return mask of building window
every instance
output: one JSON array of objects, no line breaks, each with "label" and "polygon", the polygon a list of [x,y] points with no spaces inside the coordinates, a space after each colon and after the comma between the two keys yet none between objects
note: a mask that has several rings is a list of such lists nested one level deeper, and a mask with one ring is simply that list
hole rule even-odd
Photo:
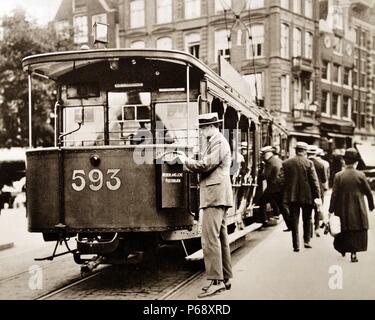
[{"label": "building window", "polygon": [[362,73],[360,75],[360,87],[365,88],[366,86],[366,74]]},{"label": "building window", "polygon": [[201,1],[199,0],[185,0],[185,18],[187,19],[191,19],[195,18],[200,17],[201,13]]},{"label": "building window", "polygon": [[131,42],[130,47],[130,48],[135,49],[141,49],[145,48],[145,42],[141,40],[139,40]]},{"label": "building window", "polygon": [[130,27],[133,28],[143,27],[145,24],[145,15],[144,4],[144,0],[132,0],[130,3]]},{"label": "building window", "polygon": [[281,111],[284,112],[290,112],[290,79],[289,75],[282,75],[281,78]]},{"label": "building window", "polygon": [[360,45],[363,47],[366,47],[366,43],[367,33],[365,30],[362,30],[361,33],[360,41]]},{"label": "building window", "polygon": [[251,41],[247,36],[248,41],[248,45],[247,58],[255,57],[259,57],[263,56],[263,52],[264,34],[264,26],[262,25],[254,25],[250,27],[250,32],[252,39]]},{"label": "building window", "polygon": [[375,50],[375,36],[373,36],[372,39],[372,49]]},{"label": "building window", "polygon": [[355,43],[358,45],[360,45],[360,32],[358,28],[353,29],[355,30]]},{"label": "building window", "polygon": [[362,114],[360,116],[360,128],[366,128],[366,115]]},{"label": "building window", "polygon": [[351,107],[351,98],[347,96],[344,96],[343,99],[342,112],[341,114],[343,118],[349,118],[350,111]]},{"label": "building window", "polygon": [[338,116],[339,104],[340,102],[339,95],[335,93],[332,93],[332,113],[330,113],[334,116]]},{"label": "building window", "polygon": [[219,31],[215,31],[215,36],[214,34],[215,40],[215,60],[217,63],[217,57],[219,56],[223,56],[226,60],[230,60],[230,47],[228,39],[227,30],[217,30]]},{"label": "building window", "polygon": [[359,104],[358,100],[354,100],[353,110],[352,115],[352,120],[355,124],[356,127],[359,127],[359,118],[358,114],[359,108]]},{"label": "building window", "polygon": [[322,75],[322,79],[325,80],[330,81],[330,68],[331,70],[330,66],[331,66],[330,62],[323,60],[322,65],[322,71],[321,69]]},{"label": "building window", "polygon": [[200,44],[201,38],[199,33],[191,33],[193,34],[186,35],[185,38],[185,50],[197,58],[199,58],[199,54]]},{"label": "building window", "polygon": [[302,55],[302,34],[300,29],[298,28],[294,28],[293,31],[293,56],[296,57],[301,57]]},{"label": "building window", "polygon": [[158,39],[157,38],[156,44],[156,48],[159,49],[171,50],[172,48],[172,39],[169,37],[162,37]]},{"label": "building window", "polygon": [[325,114],[329,114],[330,93],[327,91],[322,91],[321,111],[321,113]]},{"label": "building window", "polygon": [[309,59],[312,59],[313,53],[313,37],[312,33],[308,32],[305,32],[305,57]]},{"label": "building window", "polygon": [[73,18],[74,36],[74,43],[79,44],[88,42],[88,21],[87,16],[76,16]]},{"label": "building window", "polygon": [[340,83],[341,73],[341,69],[340,65],[334,63],[333,66],[333,82],[338,83]]},{"label": "building window", "polygon": [[256,96],[258,101],[264,99],[263,90],[263,73],[254,73],[256,74],[252,74],[244,75],[243,78],[249,83],[250,87],[250,93],[254,100],[255,102],[255,98]]},{"label": "building window", "polygon": [[282,8],[289,9],[289,0],[280,0],[280,5]]},{"label": "building window", "polygon": [[301,14],[301,0],[292,0],[293,2],[293,12],[299,14]]},{"label": "building window", "polygon": [[311,104],[313,101],[313,81],[307,79],[303,81],[304,90],[305,94],[305,98],[304,100],[309,104]]},{"label": "building window", "polygon": [[312,18],[313,16],[313,0],[305,0],[305,16],[309,18]]},{"label": "building window", "polygon": [[341,29],[342,31],[343,27],[343,13],[342,8],[338,7],[335,7],[333,13],[333,28]]},{"label": "building window", "polygon": [[293,94],[294,106],[295,106],[301,103],[303,99],[302,98],[302,87],[301,82],[299,78],[295,78],[293,84]]},{"label": "building window", "polygon": [[56,36],[60,38],[61,39],[69,39],[70,37],[70,28],[69,21],[65,20],[61,21],[55,22],[55,26]]},{"label": "building window", "polygon": [[344,85],[351,86],[352,84],[352,70],[350,68],[344,67],[344,71],[343,82]]},{"label": "building window", "polygon": [[159,24],[168,23],[172,21],[172,0],[158,0],[156,1],[157,11],[157,24]]},{"label": "building window", "polygon": [[86,0],[73,0],[73,11],[74,13],[79,12],[86,11],[87,9],[86,4]]},{"label": "building window", "polygon": [[247,0],[247,8],[248,10],[251,9],[263,8],[264,6],[264,0]]},{"label": "building window", "polygon": [[342,38],[337,36],[335,36],[334,39],[333,49],[335,53],[340,54],[342,54]]},{"label": "building window", "polygon": [[358,74],[356,70],[353,70],[353,86],[357,86],[358,84]]},{"label": "building window", "polygon": [[289,58],[289,26],[286,24],[282,23],[281,26],[281,39],[280,37],[281,45],[281,57],[284,58]]},{"label": "building window", "polygon": [[232,1],[230,0],[215,0],[214,6],[215,5],[214,9],[215,13],[219,13],[225,11],[223,10],[228,10],[230,9],[232,5]]}]

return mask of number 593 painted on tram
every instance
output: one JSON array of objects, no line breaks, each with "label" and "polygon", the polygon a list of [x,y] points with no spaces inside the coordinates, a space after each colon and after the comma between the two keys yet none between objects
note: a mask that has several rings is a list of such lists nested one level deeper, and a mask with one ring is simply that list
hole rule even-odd
[{"label": "number 593 painted on tram", "polygon": [[[146,49],[97,49],[43,54],[26,57],[23,61],[23,68],[29,74],[30,110],[34,107],[31,102],[33,81],[53,81],[57,89],[57,100],[55,104],[55,147],[31,149],[27,154],[27,208],[30,232],[41,232],[46,241],[64,242],[77,263],[90,270],[100,263],[123,263],[132,252],[154,253],[160,243],[174,241],[182,244],[187,259],[202,259],[202,251],[192,245],[200,243],[201,223],[199,208],[199,185],[197,175],[183,170],[183,166],[174,160],[177,152],[183,152],[190,157],[198,157],[205,143],[199,139],[198,114],[216,112],[223,121],[223,132],[231,147],[233,160],[231,175],[235,205],[229,210],[227,219],[228,231],[232,242],[259,226],[254,218],[257,206],[255,201],[258,188],[259,150],[263,145],[274,145],[283,155],[287,149],[287,133],[280,125],[276,125],[268,112],[252,103],[227,81],[194,57],[184,52]],[[220,58],[221,70],[234,71],[226,61]],[[67,239],[76,237],[77,248],[69,248]],[[56,251],[47,260],[57,256]]]}]

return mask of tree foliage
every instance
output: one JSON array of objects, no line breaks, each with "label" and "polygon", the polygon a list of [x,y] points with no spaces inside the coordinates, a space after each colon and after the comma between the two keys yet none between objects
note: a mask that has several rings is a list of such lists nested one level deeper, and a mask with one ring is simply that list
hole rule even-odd
[{"label": "tree foliage", "polygon": [[[56,36],[53,26],[43,27],[38,26],[35,22],[31,22],[27,20],[24,11],[17,9],[12,16],[5,17],[2,22],[4,37],[0,44],[0,96],[0,141],[0,147],[5,146],[26,146],[29,144],[28,137],[29,126],[28,119],[28,75],[22,68],[22,59],[30,55],[69,49],[72,45],[69,39],[62,39]],[[55,92],[54,84],[47,80],[33,77],[33,89],[32,93],[33,115],[33,146],[41,145],[45,146],[52,145],[53,141],[53,129],[51,125],[50,115],[53,110],[55,98]]]}]

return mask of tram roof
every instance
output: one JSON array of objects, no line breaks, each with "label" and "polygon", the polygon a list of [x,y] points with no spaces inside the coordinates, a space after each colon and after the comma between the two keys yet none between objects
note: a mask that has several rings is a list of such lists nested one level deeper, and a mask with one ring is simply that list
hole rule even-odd
[{"label": "tram roof", "polygon": [[214,71],[194,56],[183,51],[171,50],[143,49],[92,49],[88,50],[79,50],[73,51],[55,52],[40,54],[25,57],[22,61],[24,71],[44,77],[52,80],[56,80],[74,70],[92,64],[94,60],[101,61],[111,61],[111,59],[116,59],[138,57],[179,65],[189,65],[196,72],[203,74],[217,85],[222,88],[230,95],[247,107],[251,106],[253,114],[259,116],[261,111],[255,105],[233,89],[230,84],[221,77]]}]

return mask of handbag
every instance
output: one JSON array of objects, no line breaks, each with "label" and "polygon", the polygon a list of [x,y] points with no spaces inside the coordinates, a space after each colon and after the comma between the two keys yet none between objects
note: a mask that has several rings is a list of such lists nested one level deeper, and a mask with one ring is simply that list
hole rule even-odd
[{"label": "handbag", "polygon": [[329,231],[332,236],[335,237],[341,232],[341,224],[340,217],[333,215],[335,214],[330,214],[329,217],[328,223],[329,227]]}]

